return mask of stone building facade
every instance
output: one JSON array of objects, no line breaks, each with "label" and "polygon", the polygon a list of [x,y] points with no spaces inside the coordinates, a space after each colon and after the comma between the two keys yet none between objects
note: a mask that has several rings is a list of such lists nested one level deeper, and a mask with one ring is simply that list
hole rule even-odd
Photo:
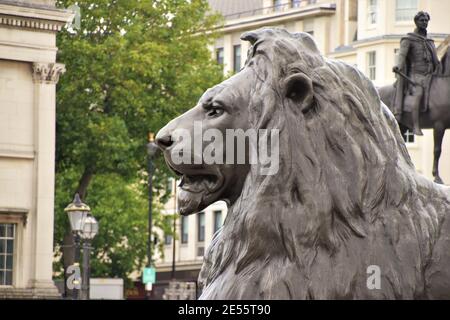
[{"label": "stone building facade", "polygon": [[56,9],[53,0],[32,0],[10,1],[0,0],[0,298],[57,298],[59,294],[52,280],[54,201],[55,114],[55,91],[59,76],[65,71],[64,65],[56,63],[56,33],[60,30],[73,18],[73,14],[65,10]]}]

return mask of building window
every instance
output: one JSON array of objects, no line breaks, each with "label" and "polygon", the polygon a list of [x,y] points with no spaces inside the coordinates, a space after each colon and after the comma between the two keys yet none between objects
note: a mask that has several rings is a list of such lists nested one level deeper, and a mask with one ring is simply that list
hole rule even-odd
[{"label": "building window", "polygon": [[222,211],[214,211],[214,233],[215,233],[221,228],[222,224]]},{"label": "building window", "polygon": [[173,178],[168,178],[166,186],[166,194],[172,194],[173,190],[174,192],[173,187],[175,179]]},{"label": "building window", "polygon": [[233,48],[234,70],[235,73],[239,72],[241,68],[241,46],[239,45],[235,45]]},{"label": "building window", "polygon": [[376,80],[376,52],[374,51],[367,53],[368,57],[368,71],[369,79],[372,80]]},{"label": "building window", "polygon": [[164,237],[164,244],[166,245],[170,245],[172,242],[172,236],[167,234],[165,234]]},{"label": "building window", "polygon": [[182,216],[181,221],[181,243],[185,244],[188,243],[188,217],[186,216]]},{"label": "building window", "polygon": [[418,0],[396,0],[396,21],[411,21],[415,18],[414,17],[418,10]]},{"label": "building window", "polygon": [[299,8],[301,4],[301,0],[291,0],[291,7],[294,8]]},{"label": "building window", "polygon": [[198,242],[203,242],[205,239],[205,214],[204,212],[200,212],[197,216],[197,222],[198,238]]},{"label": "building window", "polygon": [[12,280],[13,276],[13,264],[14,252],[15,230],[15,224],[0,224],[0,286],[12,286],[13,282]]},{"label": "building window", "polygon": [[415,137],[414,133],[409,130],[406,130],[403,135],[403,136],[405,143],[414,143],[415,141]]},{"label": "building window", "polygon": [[369,0],[368,3],[368,19],[369,25],[372,25],[377,23],[377,10],[378,12],[377,0]]},{"label": "building window", "polygon": [[205,252],[204,247],[205,246],[200,246],[202,247],[197,247],[197,256],[199,257],[203,257],[204,255],[204,250]]},{"label": "building window", "polygon": [[224,50],[223,48],[220,48],[216,49],[216,59],[218,64],[223,65],[224,63]]},{"label": "building window", "polygon": [[280,0],[274,0],[273,3],[274,11],[277,12],[281,11],[282,9],[282,1]]}]

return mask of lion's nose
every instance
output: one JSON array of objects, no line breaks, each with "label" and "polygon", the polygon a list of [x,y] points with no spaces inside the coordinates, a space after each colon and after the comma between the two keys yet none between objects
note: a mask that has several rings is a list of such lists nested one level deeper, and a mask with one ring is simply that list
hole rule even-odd
[{"label": "lion's nose", "polygon": [[159,148],[164,151],[166,149],[170,147],[173,143],[173,142],[172,138],[170,134],[164,134],[161,130],[157,135],[155,140]]}]

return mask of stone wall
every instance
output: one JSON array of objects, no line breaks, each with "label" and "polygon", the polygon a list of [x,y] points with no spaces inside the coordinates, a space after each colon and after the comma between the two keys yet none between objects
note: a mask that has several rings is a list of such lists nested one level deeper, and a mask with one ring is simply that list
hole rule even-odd
[{"label": "stone wall", "polygon": [[12,285],[0,285],[0,298],[57,298],[59,294],[52,280],[54,201],[54,180],[56,84],[65,67],[56,63],[56,32],[62,28],[74,14],[54,8],[54,1],[41,0],[25,1],[8,1],[0,0],[0,223],[15,224],[13,270]]}]

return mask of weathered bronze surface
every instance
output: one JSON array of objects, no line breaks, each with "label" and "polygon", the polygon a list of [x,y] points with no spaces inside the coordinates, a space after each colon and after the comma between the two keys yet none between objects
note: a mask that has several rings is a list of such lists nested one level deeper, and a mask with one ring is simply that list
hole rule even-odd
[{"label": "weathered bronze surface", "polygon": [[416,16],[415,20],[417,28],[414,33],[409,34],[401,40],[401,45],[398,65],[392,70],[399,75],[396,84],[378,88],[382,100],[393,112],[403,132],[410,128],[417,135],[422,135],[421,128],[434,129],[434,154],[433,175],[437,183],[443,183],[439,173],[439,160],[442,150],[442,143],[446,129],[450,127],[450,54],[446,53],[442,59],[442,64],[438,59],[433,40],[427,38],[427,28],[430,15],[424,12],[419,12]]},{"label": "weathered bronze surface", "polygon": [[[206,254],[199,281],[203,288],[201,299],[450,299],[450,188],[433,183],[416,173],[393,115],[381,101],[371,81],[353,67],[341,62],[327,59],[320,54],[312,38],[306,33],[293,34],[281,29],[261,29],[243,34],[242,38],[251,43],[246,64],[239,73],[206,92],[194,108],[171,122],[158,133],[157,142],[163,150],[168,165],[190,182],[183,186],[179,205],[182,214],[192,214],[220,199],[228,202],[229,210],[223,227],[216,233]],[[228,128],[280,129],[279,154],[280,168],[276,175],[261,175],[256,165],[175,164],[170,151],[184,141],[176,140],[172,134],[178,127],[191,131],[195,120],[202,121],[204,127],[217,129],[223,132]],[[370,270],[380,270],[380,285],[377,289],[370,285]]]}]

